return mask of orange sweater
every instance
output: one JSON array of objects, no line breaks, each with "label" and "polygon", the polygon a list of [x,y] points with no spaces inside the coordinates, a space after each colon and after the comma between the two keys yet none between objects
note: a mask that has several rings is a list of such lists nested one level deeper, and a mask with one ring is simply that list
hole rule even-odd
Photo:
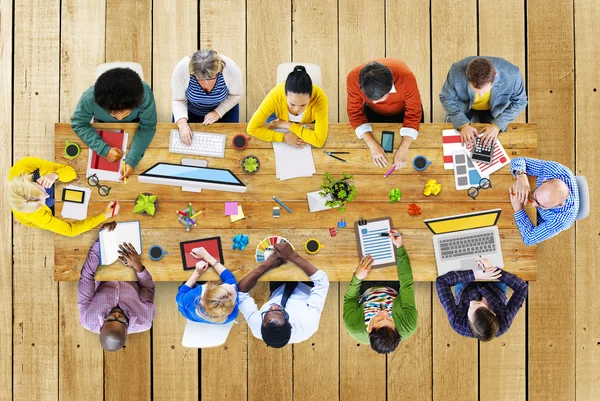
[{"label": "orange sweater", "polygon": [[372,61],[378,62],[388,67],[392,71],[396,93],[390,93],[388,98],[384,102],[378,103],[374,103],[366,97],[360,88],[359,81],[359,75],[361,70],[365,64],[357,67],[350,72],[347,78],[347,90],[348,94],[347,111],[350,123],[353,129],[369,122],[363,111],[363,105],[367,104],[370,109],[379,114],[384,115],[391,115],[405,112],[403,127],[414,129],[418,131],[422,117],[421,100],[415,76],[413,74],[405,63],[399,60],[390,58],[380,58]]}]

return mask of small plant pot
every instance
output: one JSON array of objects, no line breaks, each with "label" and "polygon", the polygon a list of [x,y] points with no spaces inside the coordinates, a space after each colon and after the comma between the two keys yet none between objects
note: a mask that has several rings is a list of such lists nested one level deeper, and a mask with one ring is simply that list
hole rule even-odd
[{"label": "small plant pot", "polygon": [[350,187],[349,184],[345,181],[337,181],[332,185],[332,189],[333,187],[340,186],[344,188],[340,188],[336,193],[332,190],[331,194],[333,199],[335,200],[342,201],[346,200],[346,199],[348,195],[342,198],[339,195],[340,190],[345,190],[347,195],[349,192]]},{"label": "small plant pot", "polygon": [[[260,167],[260,161],[257,157],[252,155],[248,155],[241,160],[241,166],[244,172],[251,174],[254,174],[259,171]],[[252,162],[252,159],[254,159],[255,163]]]}]

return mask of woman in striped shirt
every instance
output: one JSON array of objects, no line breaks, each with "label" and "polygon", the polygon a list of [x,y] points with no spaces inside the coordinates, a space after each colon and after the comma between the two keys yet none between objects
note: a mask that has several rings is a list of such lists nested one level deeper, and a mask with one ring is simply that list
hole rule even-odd
[{"label": "woman in striped shirt", "polygon": [[172,99],[173,117],[179,128],[182,142],[187,145],[191,145],[193,136],[189,123],[203,123],[207,125],[218,121],[234,123],[239,122],[239,103],[243,94],[242,73],[238,66],[230,59],[212,50],[201,50],[196,51],[193,55],[184,57],[176,66],[172,76]]}]

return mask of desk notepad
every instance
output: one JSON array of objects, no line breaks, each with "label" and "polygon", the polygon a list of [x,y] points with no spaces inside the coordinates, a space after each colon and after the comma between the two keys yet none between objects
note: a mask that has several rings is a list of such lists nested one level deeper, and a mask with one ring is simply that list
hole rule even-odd
[{"label": "desk notepad", "polygon": [[118,253],[119,245],[125,242],[131,243],[136,251],[141,255],[142,251],[140,221],[131,221],[129,222],[119,222],[114,230],[109,232],[107,228],[100,230],[98,235],[99,239],[100,255],[100,261],[101,265],[109,265],[117,261],[119,256]]},{"label": "desk notepad", "polygon": [[382,267],[396,265],[396,255],[395,248],[390,237],[384,236],[380,236],[380,233],[388,233],[392,226],[391,218],[387,217],[368,221],[362,225],[358,222],[355,223],[355,230],[359,255],[360,258],[369,255],[373,256],[373,267]]},{"label": "desk notepad", "polygon": [[312,153],[312,148],[309,144],[301,148],[296,148],[285,143],[273,142],[273,147],[275,155],[276,171],[276,179],[284,180],[301,177],[310,177],[316,173],[314,161]]}]

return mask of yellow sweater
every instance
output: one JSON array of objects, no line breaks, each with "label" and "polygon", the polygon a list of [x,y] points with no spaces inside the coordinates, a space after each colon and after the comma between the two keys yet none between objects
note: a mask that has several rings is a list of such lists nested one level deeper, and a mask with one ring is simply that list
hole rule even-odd
[{"label": "yellow sweater", "polygon": [[[328,132],[328,102],[327,97],[323,90],[317,86],[313,84],[313,91],[300,123],[291,123],[290,131],[306,142],[316,147],[322,147],[326,140]],[[265,141],[274,142],[282,142],[284,134],[265,127],[266,120],[274,113],[281,120],[289,121],[289,114],[285,92],[285,83],[281,83],[274,87],[262,102],[258,110],[255,112],[247,126],[247,133],[252,136]],[[309,124],[315,121],[315,131],[301,126],[300,124]]]},{"label": "yellow sweater", "polygon": [[490,110],[490,102],[491,90],[487,92],[482,96],[476,93],[475,96],[474,103],[473,101],[472,109],[477,110]]},{"label": "yellow sweater", "polygon": [[[76,236],[82,233],[90,230],[99,224],[107,220],[103,212],[95,216],[89,216],[84,220],[71,223],[62,220],[53,216],[51,209],[45,205],[33,213],[24,213],[12,209],[15,218],[21,223],[27,226],[41,228],[65,236]],[[58,180],[62,182],[67,182],[71,181],[77,177],[75,170],[72,167],[56,163],[33,157],[27,157],[18,161],[9,171],[9,181],[11,181],[14,177],[24,173],[31,174],[38,168],[41,176],[54,172],[58,174]]]}]

